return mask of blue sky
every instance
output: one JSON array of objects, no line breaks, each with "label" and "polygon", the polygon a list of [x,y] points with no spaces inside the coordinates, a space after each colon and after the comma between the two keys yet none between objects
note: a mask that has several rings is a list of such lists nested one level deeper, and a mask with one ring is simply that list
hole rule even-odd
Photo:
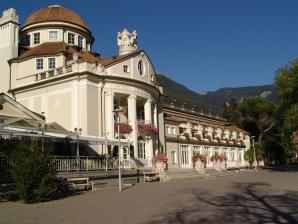
[{"label": "blue sky", "polygon": [[42,0],[1,0],[0,11],[9,7],[15,7],[22,23],[34,11],[52,4],[60,4],[77,12],[87,23],[95,38],[93,49],[105,57],[117,54],[116,33],[126,27],[131,31],[136,28],[138,35],[138,46],[148,53],[157,70],[167,74],[173,79],[197,92],[217,89],[223,87],[234,87],[252,85],[261,85],[273,83],[276,70],[298,56],[298,1],[294,0],[196,0],[173,1],[169,0],[151,0],[144,1],[130,0],[114,1],[88,0],[81,1],[75,0],[54,1]]}]

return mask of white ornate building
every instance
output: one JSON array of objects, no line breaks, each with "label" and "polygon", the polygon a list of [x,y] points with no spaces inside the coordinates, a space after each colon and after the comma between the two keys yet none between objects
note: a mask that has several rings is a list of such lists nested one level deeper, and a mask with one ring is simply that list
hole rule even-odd
[{"label": "white ornate building", "polygon": [[[17,101],[31,110],[45,115],[47,122],[55,121],[68,130],[81,127],[83,136],[114,138],[119,138],[115,132],[115,118],[114,109],[123,108],[119,116],[121,123],[129,123],[133,131],[120,137],[129,139],[133,148],[130,153],[138,157],[150,160],[153,155],[153,149],[157,143],[157,135],[146,138],[139,133],[138,126],[144,124],[148,124],[152,127],[157,125],[157,105],[160,93],[159,89],[156,83],[156,76],[154,68],[147,54],[142,50],[137,50],[137,31],[130,33],[125,29],[118,34],[119,55],[108,58],[102,58],[97,54],[91,51],[94,38],[86,23],[74,12],[61,6],[55,5],[39,10],[31,14],[19,31],[19,20],[14,9],[4,11],[0,23],[0,35],[1,65],[4,69],[1,73],[1,87],[0,92],[9,92]],[[102,148],[94,148],[100,152]],[[129,154],[128,150],[122,154]]]},{"label": "white ornate building", "polygon": [[[45,116],[47,122],[56,122],[67,130],[82,129],[82,136],[114,139],[119,137],[115,131],[116,116],[114,109],[122,108],[119,115],[120,123],[131,126],[132,130],[124,133],[119,138],[125,138],[132,147],[121,150],[122,158],[132,157],[137,158],[150,166],[153,156],[158,150],[165,149],[171,163],[169,167],[174,167],[178,163],[180,168],[191,168],[190,162],[196,142],[189,146],[190,142],[180,142],[184,130],[188,130],[190,135],[195,127],[197,132],[203,136],[202,131],[208,131],[211,135],[215,133],[219,136],[227,135],[231,139],[241,138],[247,146],[229,144],[229,149],[237,148],[241,153],[239,158],[243,161],[244,149],[248,148],[247,134],[243,130],[231,131],[226,122],[219,122],[215,119],[203,119],[204,126],[200,125],[201,120],[197,117],[187,113],[183,115],[158,106],[162,90],[156,82],[156,73],[148,55],[142,50],[137,50],[137,31],[130,32],[125,29],[117,34],[117,42],[119,49],[119,55],[107,58],[103,58],[98,54],[91,51],[95,39],[85,22],[73,11],[58,5],[54,5],[39,10],[31,14],[20,28],[19,19],[14,9],[5,10],[0,21],[0,61],[1,73],[0,92],[8,93],[21,104],[33,111]],[[106,153],[107,148],[103,146],[93,147],[98,154]],[[184,122],[169,120],[168,113],[173,117],[187,118]],[[175,130],[174,144],[169,130]],[[219,129],[214,129],[214,124],[219,124]],[[210,143],[215,151],[216,144]],[[198,145],[208,145],[208,142],[202,143]],[[210,129],[202,130],[203,126]],[[158,111],[158,107],[164,109]],[[158,126],[159,136],[156,130]]]}]

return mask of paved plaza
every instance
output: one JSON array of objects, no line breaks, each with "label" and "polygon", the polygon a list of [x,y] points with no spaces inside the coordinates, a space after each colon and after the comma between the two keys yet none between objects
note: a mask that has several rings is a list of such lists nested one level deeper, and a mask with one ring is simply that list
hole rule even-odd
[{"label": "paved plaza", "polygon": [[129,224],[138,223],[142,224],[173,223],[189,224],[202,223],[298,223],[298,171],[289,171],[283,172],[266,170],[268,171],[245,171],[233,176],[196,180],[175,181],[163,183],[139,184],[129,188],[120,193],[114,188],[98,189],[92,192],[84,192],[79,195],[45,203],[29,205],[18,202],[10,202],[0,203],[0,224],[10,223],[51,224],[55,223],[76,224],[101,223],[118,224],[122,223]]}]

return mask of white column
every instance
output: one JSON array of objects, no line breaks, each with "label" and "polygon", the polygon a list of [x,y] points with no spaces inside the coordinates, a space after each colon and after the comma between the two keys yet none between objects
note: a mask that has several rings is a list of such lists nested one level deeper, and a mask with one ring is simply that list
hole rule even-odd
[{"label": "white column", "polygon": [[148,99],[145,104],[144,107],[145,122],[146,121],[147,121],[151,123],[152,123],[152,103],[151,99]]},{"label": "white column", "polygon": [[108,92],[106,92],[105,97],[105,123],[106,133],[108,133],[108,137],[112,138],[116,137],[114,135],[114,112],[113,114],[114,106],[114,93],[110,91]]},{"label": "white column", "polygon": [[158,127],[157,122],[157,118],[158,120],[157,115],[158,117],[157,110],[157,104],[154,104],[154,123],[155,127]]},{"label": "white column", "polygon": [[131,94],[128,98],[128,117],[129,123],[132,127],[133,131],[132,132],[130,141],[131,141],[134,147],[134,156],[137,157],[138,157],[138,143],[137,139],[138,135],[137,122],[136,105],[136,96],[135,94]]},{"label": "white column", "polygon": [[[147,122],[152,123],[152,100],[150,99],[148,99],[145,104],[144,107],[145,121]],[[151,166],[152,166],[153,150],[153,139],[151,138],[146,141],[146,149],[147,153],[146,157],[148,160],[148,165]]]},{"label": "white column", "polygon": [[79,80],[75,79],[77,80],[73,80],[71,84],[71,118],[72,130],[74,130],[74,128],[82,128],[80,127],[79,126]]}]

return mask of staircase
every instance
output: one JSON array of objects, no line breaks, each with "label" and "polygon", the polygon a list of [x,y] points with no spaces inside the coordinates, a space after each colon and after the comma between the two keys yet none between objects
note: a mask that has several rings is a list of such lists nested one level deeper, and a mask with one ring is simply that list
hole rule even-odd
[{"label": "staircase", "polygon": [[219,171],[214,169],[208,168],[201,171],[193,169],[172,169],[167,171],[167,173],[166,177],[163,181],[182,180],[199,179],[203,179],[215,177],[222,177],[234,175],[238,172],[236,171],[231,171],[221,170]]}]

